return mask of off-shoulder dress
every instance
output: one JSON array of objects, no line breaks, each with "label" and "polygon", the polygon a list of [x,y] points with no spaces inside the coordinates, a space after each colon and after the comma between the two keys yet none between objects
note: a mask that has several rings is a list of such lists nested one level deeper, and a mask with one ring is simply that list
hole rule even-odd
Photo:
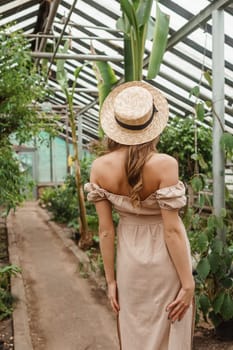
[{"label": "off-shoulder dress", "polygon": [[[165,310],[168,303],[174,300],[180,287],[180,281],[166,246],[163,231],[163,223],[160,208],[171,210],[178,209],[184,206],[186,201],[184,184],[180,180],[176,185],[159,189],[141,201],[141,207],[133,208],[129,196],[119,195],[109,192],[93,183],[86,184],[84,189],[88,192],[87,199],[92,202],[108,199],[119,214],[120,218],[117,230],[117,280],[120,309],[119,316],[119,330],[121,341],[121,350],[191,350],[193,317],[193,305],[189,308],[182,320],[171,323]],[[187,246],[187,250],[191,251],[184,227],[183,232]],[[190,270],[191,268],[191,256],[190,258]]]}]

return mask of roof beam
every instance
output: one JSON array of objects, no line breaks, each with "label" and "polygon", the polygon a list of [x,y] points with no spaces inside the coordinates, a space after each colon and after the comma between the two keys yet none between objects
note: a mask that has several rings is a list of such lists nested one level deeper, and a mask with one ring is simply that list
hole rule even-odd
[{"label": "roof beam", "polygon": [[200,25],[206,22],[211,18],[212,14],[213,11],[228,6],[231,2],[232,4],[232,0],[216,0],[209,5],[204,9],[197,15],[193,17],[183,26],[173,35],[168,39],[167,50],[171,49],[174,46],[179,42],[181,41],[191,33],[197,29]]},{"label": "roof beam", "polygon": [[[57,10],[61,0],[54,0],[51,4],[50,11],[47,20],[46,25],[44,30],[44,34],[46,34],[50,33],[53,22],[57,12]],[[47,38],[42,38],[40,43],[39,50],[39,51],[43,51],[44,48],[46,44]]]},{"label": "roof beam", "polygon": [[3,13],[8,11],[11,10],[16,7],[21,6],[26,3],[32,0],[17,0],[13,2],[12,1],[8,3],[7,4],[0,7],[0,13]]},{"label": "roof beam", "polygon": [[[65,54],[57,53],[55,56],[56,59],[68,59],[84,61],[84,60],[93,61],[117,61],[115,62],[123,61],[123,57],[121,56],[111,56],[103,55],[77,54]],[[32,52],[30,53],[32,57],[35,57],[41,59],[41,58],[45,58],[49,59],[53,57],[55,55],[52,53],[47,52],[43,52],[35,51],[37,52]]]}]

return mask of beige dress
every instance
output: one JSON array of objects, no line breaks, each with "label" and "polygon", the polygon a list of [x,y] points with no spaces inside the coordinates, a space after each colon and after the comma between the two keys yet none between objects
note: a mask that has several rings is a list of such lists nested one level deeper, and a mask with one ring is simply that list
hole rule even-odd
[{"label": "beige dress", "polygon": [[[111,202],[113,206],[120,216],[117,232],[117,280],[120,309],[119,316],[119,328],[122,350],[190,350],[192,341],[193,307],[189,308],[182,320],[171,323],[165,310],[167,305],[174,300],[180,287],[180,282],[174,265],[170,257],[164,240],[163,225],[160,208],[171,210],[183,207],[186,201],[184,185],[181,181],[176,185],[160,189],[153,193],[141,202],[141,206],[137,208],[133,207],[128,196],[118,195],[109,192],[92,183],[86,184],[85,188],[88,192],[88,200],[94,202],[106,199]],[[183,230],[189,251],[189,243],[186,237],[185,228]]]}]

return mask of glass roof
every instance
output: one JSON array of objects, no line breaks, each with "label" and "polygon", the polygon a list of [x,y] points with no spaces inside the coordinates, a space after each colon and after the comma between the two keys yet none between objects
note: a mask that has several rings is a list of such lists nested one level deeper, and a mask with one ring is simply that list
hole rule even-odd
[{"label": "glass roof", "polygon": [[[212,71],[212,20],[210,14],[205,21],[180,41],[166,51],[159,75],[151,83],[163,91],[169,102],[171,115],[177,115],[184,117],[193,112],[195,100],[189,96],[191,89],[196,85],[201,84],[200,100],[210,100],[212,94],[211,89],[203,76],[203,72],[207,70]],[[64,37],[70,40],[69,54],[73,55],[82,54],[90,55],[90,44],[94,46],[96,53],[110,57],[109,61],[119,80],[123,78],[123,49],[122,34],[116,30],[116,21],[121,13],[119,1],[113,0],[77,0],[64,33]],[[58,7],[52,22],[51,35],[46,41],[55,45],[64,28],[65,22],[70,13],[71,6],[74,4],[74,0],[43,0],[38,1],[32,0],[1,0],[0,11],[0,26],[14,22],[12,30],[22,30],[26,35],[34,33],[38,18],[43,31],[47,22],[40,14],[43,4],[52,2],[51,6],[59,3]],[[98,103],[97,84],[91,61],[86,61],[87,63],[80,74],[75,97],[75,103],[77,107],[77,118],[82,117],[83,139],[84,143],[97,137],[98,119]],[[225,35],[224,55],[225,63],[225,112],[226,130],[233,133],[233,42],[233,12],[232,1],[222,1],[224,5]],[[170,16],[169,38],[173,38],[180,29],[209,5],[221,1],[194,0],[196,1],[182,0],[173,1],[169,0],[159,0],[161,9]],[[49,83],[55,94],[49,99],[55,111],[57,106],[64,105],[63,112],[63,119],[65,111],[65,98],[55,78],[56,64],[52,63],[49,78]],[[84,62],[76,57],[66,61],[66,67],[70,81],[72,81],[75,68]],[[145,58],[145,63],[150,53],[151,41],[146,44],[147,51]],[[151,15],[156,16],[156,6],[154,1]],[[205,122],[208,126],[208,117]],[[36,51],[39,47],[37,42]]]}]

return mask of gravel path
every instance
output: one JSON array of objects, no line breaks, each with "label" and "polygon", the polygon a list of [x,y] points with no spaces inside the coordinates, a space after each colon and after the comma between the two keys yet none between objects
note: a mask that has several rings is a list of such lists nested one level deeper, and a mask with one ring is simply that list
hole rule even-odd
[{"label": "gravel path", "polygon": [[22,273],[25,288],[31,337],[34,350],[118,350],[115,322],[114,317],[106,305],[106,298],[88,281],[79,276],[77,259],[64,245],[60,238],[51,229],[40,214],[40,209],[35,202],[28,202],[13,215],[9,219],[14,230]]}]

